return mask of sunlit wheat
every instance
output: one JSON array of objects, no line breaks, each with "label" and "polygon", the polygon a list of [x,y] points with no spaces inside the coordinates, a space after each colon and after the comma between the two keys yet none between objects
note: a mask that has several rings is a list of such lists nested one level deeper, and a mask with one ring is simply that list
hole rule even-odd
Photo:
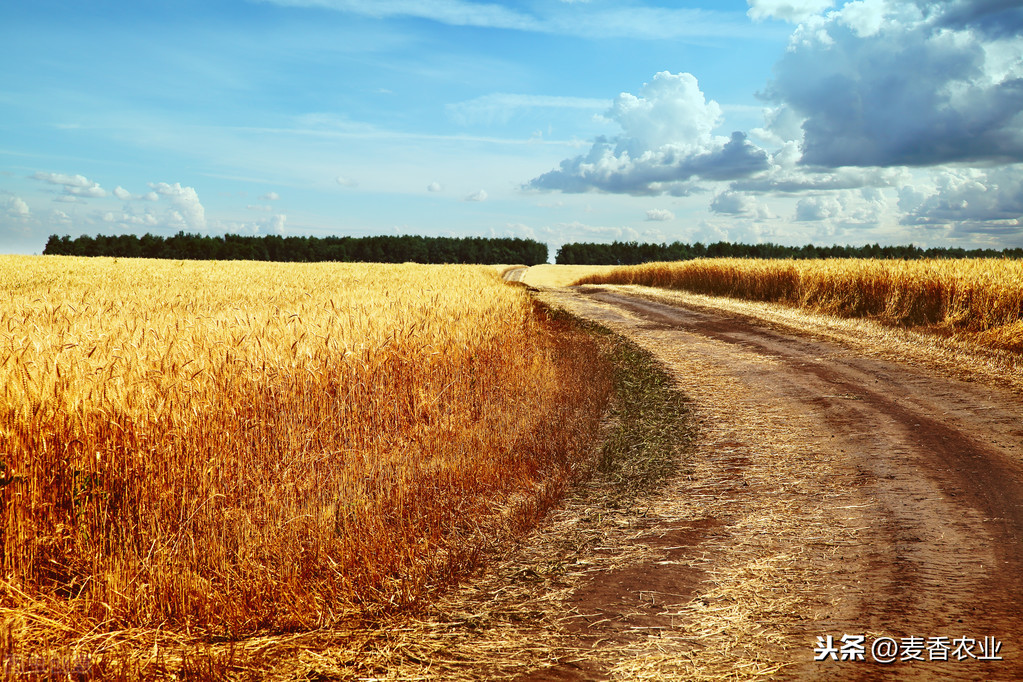
[{"label": "sunlit wheat", "polygon": [[15,631],[43,621],[22,618],[33,611],[55,625],[45,631],[55,637],[84,628],[178,627],[235,635],[266,628],[316,627],[348,616],[415,605],[434,589],[465,574],[492,543],[530,522],[556,498],[576,468],[608,392],[590,347],[568,344],[520,290],[503,285],[493,269],[469,266],[213,263],[42,257],[0,258],[0,548],[3,619]]},{"label": "sunlit wheat", "polygon": [[1023,352],[1023,261],[1008,259],[978,259],[905,261],[854,259],[800,260],[705,259],[673,263],[654,263],[619,268],[580,279],[578,284],[632,284],[679,289],[696,293],[790,304],[823,313],[849,317],[865,317],[895,325],[928,327],[938,332],[956,335],[965,334],[981,345]]}]

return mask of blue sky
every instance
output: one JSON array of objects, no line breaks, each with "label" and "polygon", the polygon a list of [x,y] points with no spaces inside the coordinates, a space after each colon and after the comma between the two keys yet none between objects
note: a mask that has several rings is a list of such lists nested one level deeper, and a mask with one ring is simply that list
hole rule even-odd
[{"label": "blue sky", "polygon": [[532,237],[556,247],[567,241],[771,241],[789,244],[874,243],[977,247],[1023,247],[1023,10],[1007,0],[854,0],[752,0],[741,2],[386,0],[189,0],[65,2],[5,2],[0,34],[0,234],[0,253],[40,253],[49,234],[176,233],[326,235],[424,234]]}]

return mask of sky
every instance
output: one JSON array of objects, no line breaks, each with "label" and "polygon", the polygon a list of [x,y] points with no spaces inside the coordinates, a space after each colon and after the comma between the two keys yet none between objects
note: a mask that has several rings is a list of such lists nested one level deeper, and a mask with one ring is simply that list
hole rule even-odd
[{"label": "sky", "polygon": [[870,244],[999,248],[1023,246],[1023,7],[1007,0],[770,0],[670,2],[646,0],[103,0],[88,2],[0,0],[0,253],[41,253],[49,235],[107,234],[394,235],[525,237],[548,243],[552,259],[565,242],[772,242],[790,245]]}]

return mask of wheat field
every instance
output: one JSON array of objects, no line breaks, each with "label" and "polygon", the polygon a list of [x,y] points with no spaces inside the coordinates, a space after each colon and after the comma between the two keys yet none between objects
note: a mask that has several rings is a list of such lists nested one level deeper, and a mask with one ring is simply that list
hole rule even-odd
[{"label": "wheat field", "polygon": [[548,317],[519,289],[505,286],[492,268],[469,266],[191,262],[10,256],[0,260],[0,625],[9,646],[46,646],[92,633],[134,628],[165,628],[235,637],[254,632],[313,628],[413,607],[477,567],[490,549],[527,527],[555,501],[582,464],[610,389],[592,344]]},{"label": "wheat field", "polygon": [[575,284],[630,284],[677,289],[696,293],[759,301],[779,302],[830,315],[869,318],[886,324],[924,328],[943,335],[964,337],[981,346],[1017,352],[1023,351],[1023,261],[1008,259],[970,259],[905,261],[862,259],[785,260],[731,259],[701,259],[692,261],[624,266],[578,279]]}]

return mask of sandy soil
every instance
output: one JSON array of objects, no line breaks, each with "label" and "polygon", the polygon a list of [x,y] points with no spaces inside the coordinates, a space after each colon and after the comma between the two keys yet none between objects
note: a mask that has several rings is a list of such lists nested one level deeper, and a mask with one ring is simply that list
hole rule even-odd
[{"label": "sandy soil", "polygon": [[[641,561],[595,574],[562,599],[563,627],[577,652],[519,679],[707,679],[773,676],[795,679],[1023,679],[1023,473],[1023,400],[1017,392],[872,354],[808,332],[709,307],[671,305],[611,286],[544,291],[544,299],[624,333],[657,355],[693,400],[700,423],[700,442],[692,468],[632,523],[634,541],[650,550]],[[814,660],[822,639],[831,636],[838,649],[843,635],[863,635],[865,660]],[[895,639],[895,662],[879,663],[870,648],[881,636]],[[975,639],[970,655],[955,651],[957,638]],[[983,645],[1003,660],[984,660]]]}]

